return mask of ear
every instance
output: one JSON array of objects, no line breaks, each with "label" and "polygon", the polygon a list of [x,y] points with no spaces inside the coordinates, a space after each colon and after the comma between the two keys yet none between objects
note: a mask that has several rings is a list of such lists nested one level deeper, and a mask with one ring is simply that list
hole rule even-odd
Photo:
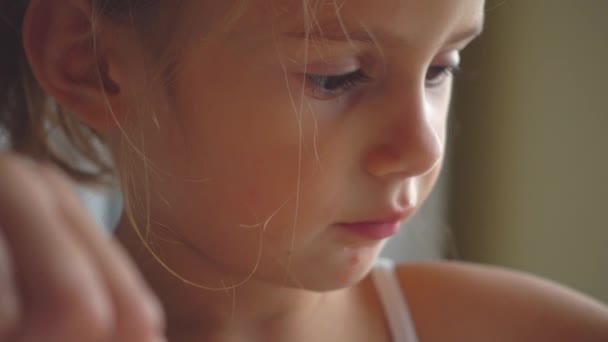
[{"label": "ear", "polygon": [[101,49],[95,46],[95,28],[92,24],[91,0],[32,0],[26,13],[23,26],[23,40],[25,51],[34,74],[45,91],[57,101],[62,107],[79,116],[82,121],[94,128],[101,130],[107,130],[117,126],[117,118],[119,122],[121,86],[110,77],[111,65]]}]

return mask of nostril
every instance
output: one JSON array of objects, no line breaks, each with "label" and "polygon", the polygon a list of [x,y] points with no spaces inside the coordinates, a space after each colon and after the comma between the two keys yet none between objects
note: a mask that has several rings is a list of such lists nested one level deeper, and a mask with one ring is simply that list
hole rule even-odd
[{"label": "nostril", "polygon": [[399,208],[411,208],[418,207],[419,203],[419,190],[421,185],[419,178],[411,178],[404,182],[400,190],[397,194],[396,199],[396,206]]}]

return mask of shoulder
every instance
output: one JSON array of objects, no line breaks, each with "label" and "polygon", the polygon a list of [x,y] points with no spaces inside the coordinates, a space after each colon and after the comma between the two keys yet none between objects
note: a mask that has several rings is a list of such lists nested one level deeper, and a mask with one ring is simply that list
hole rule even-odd
[{"label": "shoulder", "polygon": [[403,290],[407,297],[417,329],[422,341],[442,340],[448,338],[453,341],[491,340],[496,341],[608,341],[608,308],[588,297],[550,281],[529,274],[493,267],[457,262],[429,262],[426,263],[399,265],[396,270]]}]

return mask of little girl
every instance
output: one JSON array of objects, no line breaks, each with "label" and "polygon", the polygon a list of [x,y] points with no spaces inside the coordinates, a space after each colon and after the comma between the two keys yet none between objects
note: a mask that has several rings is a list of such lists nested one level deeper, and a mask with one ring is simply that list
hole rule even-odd
[{"label": "little girl", "polygon": [[[11,154],[0,157],[0,337],[1,341],[271,341],[608,341],[608,309],[600,303],[549,282],[505,270],[448,262],[396,265],[376,258],[384,244],[423,203],[436,181],[442,162],[453,74],[460,62],[460,52],[482,31],[484,0],[220,0],[0,0],[1,17],[0,118],[12,150],[33,157],[37,163]],[[126,205],[113,240],[103,237],[71,193],[65,173],[80,181],[105,181],[111,170],[116,170]],[[113,156],[110,164],[102,146]]]}]

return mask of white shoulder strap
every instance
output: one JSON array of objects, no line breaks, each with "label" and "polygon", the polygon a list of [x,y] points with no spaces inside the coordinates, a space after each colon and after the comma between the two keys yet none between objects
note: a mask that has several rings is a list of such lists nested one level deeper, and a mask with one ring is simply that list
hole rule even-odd
[{"label": "white shoulder strap", "polygon": [[383,305],[388,322],[390,327],[394,342],[418,342],[414,324],[409,310],[405,296],[402,291],[399,281],[395,273],[395,267],[393,261],[386,259],[379,259],[372,272],[372,277],[377,289],[378,294]]}]

